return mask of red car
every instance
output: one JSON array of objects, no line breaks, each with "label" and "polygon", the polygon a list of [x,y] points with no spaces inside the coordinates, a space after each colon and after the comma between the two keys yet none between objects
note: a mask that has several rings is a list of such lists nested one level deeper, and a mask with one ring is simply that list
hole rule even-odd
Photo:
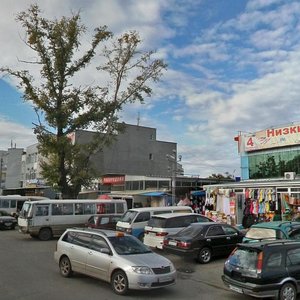
[{"label": "red car", "polygon": [[110,214],[106,214],[104,215],[95,215],[91,216],[86,224],[86,227],[92,228],[105,229],[115,230],[116,228],[116,224],[121,217],[123,215]]}]

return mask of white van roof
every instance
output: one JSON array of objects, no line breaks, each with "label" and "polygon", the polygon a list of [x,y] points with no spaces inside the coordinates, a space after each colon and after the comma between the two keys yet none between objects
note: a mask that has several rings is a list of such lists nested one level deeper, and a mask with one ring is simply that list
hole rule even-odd
[{"label": "white van roof", "polygon": [[150,207],[134,208],[128,209],[131,211],[143,212],[152,211],[156,211],[173,210],[191,210],[192,213],[192,208],[188,206],[163,206],[161,207]]}]

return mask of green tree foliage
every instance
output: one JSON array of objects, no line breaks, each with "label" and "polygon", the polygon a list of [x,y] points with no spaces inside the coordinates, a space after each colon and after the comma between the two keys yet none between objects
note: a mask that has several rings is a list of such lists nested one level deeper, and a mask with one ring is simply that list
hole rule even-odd
[{"label": "green tree foliage", "polygon": [[[122,131],[122,127],[118,121],[118,114],[126,104],[138,101],[143,103],[144,97],[153,95],[149,83],[158,81],[167,65],[161,60],[153,58],[154,51],[142,52],[138,50],[141,41],[137,32],[133,31],[125,33],[116,39],[106,26],[96,28],[88,50],[83,50],[80,42],[86,30],[81,21],[79,13],[59,19],[49,20],[42,17],[38,5],[31,5],[29,9],[18,14],[17,21],[21,23],[26,33],[25,42],[35,53],[37,61],[27,63],[40,65],[40,76],[35,78],[26,70],[13,70],[8,67],[2,67],[1,71],[15,77],[19,80],[25,101],[31,101],[38,116],[38,124],[34,124],[34,131],[37,137],[41,154],[46,158],[42,165],[43,175],[47,182],[57,187],[64,197],[76,197],[82,186],[87,186],[96,175],[90,163],[90,156],[97,151],[110,144],[115,133]],[[94,85],[84,86],[74,84],[75,80],[82,70],[92,63],[98,71],[105,74],[106,81],[105,86]],[[69,138],[70,134],[80,129],[91,129],[96,131],[92,142],[84,145],[74,144]],[[101,54],[103,65],[95,65],[95,59],[101,57],[97,54]],[[101,44],[103,47],[97,52]]]},{"label": "green tree foliage", "polygon": [[216,179],[220,180],[225,179],[234,179],[231,177],[233,176],[228,173],[230,172],[225,172],[225,175],[219,173],[217,174],[214,173],[207,178],[212,179]]}]

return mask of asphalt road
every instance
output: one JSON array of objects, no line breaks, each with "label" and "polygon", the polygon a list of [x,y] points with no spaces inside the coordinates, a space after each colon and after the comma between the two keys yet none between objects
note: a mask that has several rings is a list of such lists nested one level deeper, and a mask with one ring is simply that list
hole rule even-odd
[{"label": "asphalt road", "polygon": [[206,265],[198,264],[192,260],[185,260],[174,255],[167,255],[159,251],[157,252],[166,256],[173,261],[178,272],[178,279],[176,285],[166,288],[148,291],[131,291],[127,296],[118,296],[113,293],[109,284],[83,275],[77,274],[70,278],[63,278],[59,273],[58,267],[55,263],[53,257],[57,240],[53,240],[44,242],[19,233],[17,229],[12,231],[0,231],[0,300],[68,300],[99,299],[103,300],[110,299],[155,299],[159,300],[168,299],[177,300],[191,299],[212,300],[228,299],[235,300],[249,300],[254,298],[248,297],[231,292],[224,286],[221,280],[222,270],[225,258],[217,259]]}]

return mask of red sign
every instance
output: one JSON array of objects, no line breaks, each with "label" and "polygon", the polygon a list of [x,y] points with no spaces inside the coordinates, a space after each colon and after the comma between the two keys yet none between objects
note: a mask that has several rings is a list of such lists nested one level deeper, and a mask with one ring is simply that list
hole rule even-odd
[{"label": "red sign", "polygon": [[117,176],[115,177],[104,177],[103,180],[103,184],[124,184],[125,180],[125,176]]},{"label": "red sign", "polygon": [[249,134],[243,136],[244,143],[244,147],[245,151],[252,151],[272,148],[279,147],[295,145],[300,145],[300,125],[296,125],[287,126],[283,127],[271,128],[253,133]]}]

